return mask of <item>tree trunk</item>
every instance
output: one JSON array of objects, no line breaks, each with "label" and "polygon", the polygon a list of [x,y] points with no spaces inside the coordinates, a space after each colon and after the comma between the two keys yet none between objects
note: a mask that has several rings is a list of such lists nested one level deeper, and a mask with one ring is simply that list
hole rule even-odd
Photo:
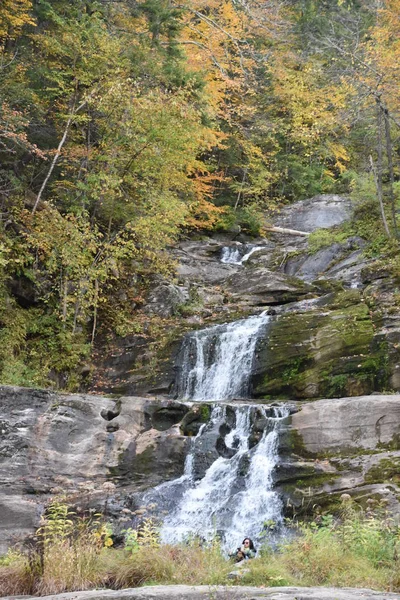
[{"label": "tree trunk", "polygon": [[384,225],[385,231],[388,237],[392,237],[391,236],[387,223],[384,211],[383,201],[382,194],[382,190],[380,186],[379,181],[378,175],[374,164],[372,156],[370,156],[370,161],[371,167],[374,177],[377,193],[379,203],[381,212],[382,220]]},{"label": "tree trunk", "polygon": [[243,177],[236,201],[234,208],[234,211],[236,211],[238,207],[239,202],[242,194],[245,182],[247,176],[248,168],[246,167],[243,174]]},{"label": "tree trunk", "polygon": [[43,182],[38,194],[34,205],[32,211],[32,215],[34,215],[41,199],[41,197],[46,187],[52,173],[56,164],[61,153],[62,148],[66,140],[68,133],[72,120],[73,116],[70,116],[67,121],[63,136],[58,146],[52,162],[50,166],[49,170]]},{"label": "tree trunk", "polygon": [[94,301],[93,322],[93,326],[92,330],[91,343],[93,347],[94,342],[97,324],[98,301],[99,289],[99,283],[97,278],[96,277],[95,284],[95,297]]},{"label": "tree trunk", "polygon": [[389,198],[391,210],[393,225],[396,238],[398,237],[398,231],[396,214],[396,210],[394,188],[393,154],[392,144],[388,109],[383,110],[385,128],[386,148],[388,165],[389,177]]}]

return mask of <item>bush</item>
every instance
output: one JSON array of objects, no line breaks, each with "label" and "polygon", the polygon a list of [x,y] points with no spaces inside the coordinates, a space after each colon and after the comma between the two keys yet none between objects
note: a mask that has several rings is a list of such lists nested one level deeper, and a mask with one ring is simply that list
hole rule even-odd
[{"label": "bush", "polygon": [[218,544],[213,544],[208,548],[204,548],[195,542],[187,544],[183,544],[174,546],[164,545],[157,548],[146,546],[132,556],[126,555],[116,566],[116,570],[114,574],[115,587],[119,588],[136,586],[151,582],[159,584],[169,584],[214,585],[226,583],[226,576],[232,568],[232,564],[226,561],[221,552]]},{"label": "bush", "polygon": [[256,237],[262,234],[262,230],[264,222],[264,216],[261,210],[255,205],[251,205],[235,210],[230,207],[224,207],[224,211],[215,223],[214,228],[217,231],[225,231],[227,232],[236,230],[244,232],[251,236]]}]

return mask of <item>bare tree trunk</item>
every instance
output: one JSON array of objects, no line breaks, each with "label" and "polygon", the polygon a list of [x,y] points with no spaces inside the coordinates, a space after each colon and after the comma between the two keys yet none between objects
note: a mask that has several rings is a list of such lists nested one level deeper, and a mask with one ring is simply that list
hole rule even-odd
[{"label": "bare tree trunk", "polygon": [[389,198],[391,210],[393,225],[396,239],[398,236],[398,232],[395,201],[394,188],[393,154],[392,144],[388,109],[383,110],[385,128],[386,148],[388,164],[389,178]]},{"label": "bare tree trunk", "polygon": [[242,194],[245,182],[247,176],[248,168],[246,167],[243,174],[243,178],[241,184],[235,204],[234,209],[236,211],[238,207],[239,202]]},{"label": "bare tree trunk", "polygon": [[384,211],[382,192],[382,189],[380,185],[378,176],[373,160],[372,156],[370,156],[370,161],[371,167],[374,177],[377,193],[379,203],[381,212],[382,219],[387,236],[391,238],[391,236],[386,219]]},{"label": "bare tree trunk", "polygon": [[75,334],[77,326],[77,322],[80,308],[80,297],[77,298],[75,305],[74,320],[73,324],[72,333]]},{"label": "bare tree trunk", "polygon": [[62,138],[58,146],[48,172],[43,182],[38,194],[34,205],[32,211],[32,215],[34,215],[41,199],[41,197],[46,187],[52,173],[56,164],[61,153],[62,148],[66,140],[68,133],[73,118],[72,114],[68,119]]},{"label": "bare tree trunk", "polygon": [[52,161],[48,172],[43,182],[38,194],[34,205],[32,211],[32,215],[34,215],[36,211],[40,201],[43,193],[46,187],[52,173],[55,167],[66,139],[72,122],[75,116],[87,103],[91,95],[89,95],[86,99],[82,101],[80,105],[76,109],[76,94],[74,98],[71,102],[71,112],[66,124],[63,135],[58,146],[54,157]]},{"label": "bare tree trunk", "polygon": [[94,305],[93,320],[93,324],[91,342],[91,343],[93,347],[97,323],[98,302],[99,286],[98,280],[96,277],[95,284],[95,298]]},{"label": "bare tree trunk", "polygon": [[384,210],[382,177],[383,167],[382,131],[382,108],[380,100],[380,96],[376,98],[377,116],[377,166],[375,170],[372,155],[370,158],[371,165],[374,175],[378,198],[384,227],[388,237],[391,237]]},{"label": "bare tree trunk", "polygon": [[264,226],[263,229],[273,232],[286,234],[298,236],[302,236],[306,237],[310,235],[310,232],[306,232],[302,231],[279,227],[271,226]]},{"label": "bare tree trunk", "polygon": [[67,316],[67,304],[68,284],[68,280],[65,276],[63,288],[63,299],[62,310],[63,328],[65,328],[65,324]]}]

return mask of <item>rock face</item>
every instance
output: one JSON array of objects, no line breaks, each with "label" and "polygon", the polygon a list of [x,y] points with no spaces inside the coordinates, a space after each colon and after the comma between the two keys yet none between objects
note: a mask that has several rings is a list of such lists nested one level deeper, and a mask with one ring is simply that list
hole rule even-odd
[{"label": "rock face", "polygon": [[[141,499],[144,491],[166,481],[177,479],[182,475],[190,437],[197,433],[202,423],[210,419],[210,406],[205,403],[195,406],[164,399],[125,397],[115,400],[99,396],[58,394],[41,390],[29,390],[22,388],[0,387],[1,445],[0,452],[0,552],[5,550],[9,544],[32,533],[49,498],[60,493],[66,494],[69,502],[82,508],[94,507],[107,512],[107,517],[115,522],[116,530],[144,512]],[[370,499],[385,500],[393,513],[399,513],[400,483],[400,395],[377,395],[317,401],[293,406],[289,417],[282,423],[279,440],[279,462],[273,476],[276,487],[285,500],[286,513],[308,511],[317,503],[322,507],[335,504],[345,491],[363,503]],[[194,476],[199,479],[219,456],[230,457],[227,447],[220,443],[235,419],[235,403],[226,407],[227,419],[223,429],[208,438],[193,462]],[[252,428],[259,439],[268,423],[254,406]]]},{"label": "rock face", "polygon": [[275,476],[277,483],[290,505],[307,512],[310,503],[334,508],[343,493],[349,494],[367,508],[366,502],[378,502],[383,500],[394,514],[400,514],[400,395],[373,395],[358,397],[322,400],[302,405],[300,410],[290,417],[290,423],[280,437],[280,453],[282,461]]},{"label": "rock face", "polygon": [[[85,592],[77,592],[48,596],[44,597],[44,600],[140,600],[144,599],[163,600],[237,600],[258,598],[268,600],[400,600],[400,595],[392,593],[384,593],[366,589],[334,588],[311,588],[289,587],[260,588],[243,586],[237,587],[172,585],[174,586],[155,586],[114,591],[108,590],[97,590]],[[30,600],[30,596],[25,599]]]},{"label": "rock face", "polygon": [[272,320],[264,338],[259,341],[253,372],[253,393],[254,397],[273,398],[295,398],[302,399],[367,394],[374,390],[385,389],[388,380],[387,355],[385,345],[380,344],[376,336],[376,329],[368,307],[361,299],[360,293],[354,289],[338,293],[326,295],[316,302],[306,305],[307,310],[302,310],[302,306],[293,306],[291,311],[284,312]]},{"label": "rock face", "polygon": [[137,490],[177,477],[182,473],[187,440],[175,425],[180,422],[188,410],[185,405],[171,401],[136,398],[121,398],[116,402],[108,398],[85,395],[63,395],[41,390],[6,387],[0,387],[0,420],[1,430],[0,453],[0,553],[14,539],[32,532],[36,526],[45,501],[53,494],[67,492],[79,502],[91,499],[94,494],[101,503],[107,495],[102,486],[106,482],[112,482],[119,487]]},{"label": "rock face", "polygon": [[337,195],[319,195],[307,200],[301,201],[283,210],[282,212],[274,222],[274,225],[278,226],[306,232],[312,232],[319,228],[327,228],[340,224],[349,219],[351,212],[351,201],[345,198]]}]

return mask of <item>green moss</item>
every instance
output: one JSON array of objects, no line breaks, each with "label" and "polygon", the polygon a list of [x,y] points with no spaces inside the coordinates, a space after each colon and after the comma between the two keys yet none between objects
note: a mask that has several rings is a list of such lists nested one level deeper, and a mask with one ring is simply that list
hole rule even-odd
[{"label": "green moss", "polygon": [[285,384],[289,384],[294,382],[298,380],[299,376],[304,369],[304,367],[308,361],[306,357],[294,357],[289,363],[282,373],[282,382]]},{"label": "green moss", "polygon": [[338,292],[334,295],[330,304],[330,309],[343,311],[342,310],[350,306],[359,305],[361,298],[361,291],[354,289],[344,290]]},{"label": "green moss", "polygon": [[330,311],[326,313],[309,313],[281,315],[269,328],[268,337],[260,347],[259,362],[264,366],[254,386],[255,396],[266,396],[307,399],[324,397],[328,398],[368,394],[373,391],[386,389],[389,374],[388,363],[388,351],[386,345],[376,342],[374,325],[368,307],[360,301],[360,293],[355,289],[333,295],[329,305]]},{"label": "green moss", "polygon": [[207,422],[209,420],[211,413],[211,407],[207,404],[202,404],[200,407],[200,411],[201,419],[203,422]]},{"label": "green moss", "polygon": [[[309,476],[302,474],[302,477],[292,482],[284,483],[282,487],[283,492],[291,496],[292,499],[302,499],[306,497],[311,497],[315,492],[319,494],[322,490],[324,485],[327,484],[332,485],[340,475],[331,473],[314,473]],[[319,495],[318,497],[318,503],[319,501]]]},{"label": "green moss", "polygon": [[392,458],[385,458],[380,460],[378,464],[373,466],[365,475],[365,483],[381,483],[392,482],[397,484],[400,483],[400,457],[394,457]]},{"label": "green moss", "polygon": [[290,454],[292,454],[304,457],[310,457],[313,455],[306,449],[303,438],[299,432],[295,429],[291,429],[289,430],[285,430],[281,435],[284,446],[289,450]]}]

